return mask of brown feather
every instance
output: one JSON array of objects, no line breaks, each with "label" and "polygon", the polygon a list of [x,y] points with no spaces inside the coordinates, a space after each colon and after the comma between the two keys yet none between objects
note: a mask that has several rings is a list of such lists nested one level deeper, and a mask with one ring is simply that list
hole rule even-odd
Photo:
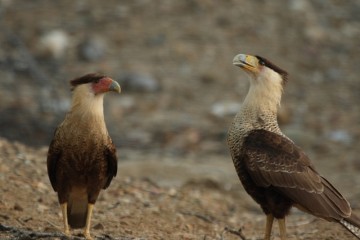
[{"label": "brown feather", "polygon": [[340,220],[340,224],[353,234],[353,235],[359,239],[360,239],[360,218],[357,216],[353,214],[348,218]]},{"label": "brown feather", "polygon": [[[292,206],[324,219],[338,222],[360,239],[360,221],[352,212],[349,204],[343,196],[324,178],[317,172],[304,152],[281,132],[276,118],[281,99],[283,88],[288,76],[287,72],[264,58],[257,56],[258,62],[255,68],[244,68],[249,73],[251,86],[240,110],[229,129],[228,136],[228,144],[237,173],[246,191],[261,207],[266,214],[284,221]],[[247,58],[252,63],[254,57],[240,54],[233,59],[236,66],[242,66],[239,61],[246,64]],[[265,235],[266,239],[270,239],[271,229],[267,228]],[[280,233],[284,235],[285,230],[282,226]]]},{"label": "brown feather", "polygon": [[99,74],[95,73],[92,73],[85,75],[81,77],[71,80],[70,83],[73,87],[75,87],[82,84],[86,84],[88,83],[95,82],[105,77],[107,77],[106,76]]},{"label": "brown feather", "polygon": [[53,139],[50,144],[47,156],[47,168],[48,176],[50,180],[52,187],[55,192],[57,192],[56,174],[57,164],[58,159],[61,157],[61,151],[60,149],[56,147],[56,143],[55,143],[54,139]]},{"label": "brown feather", "polygon": [[[291,201],[302,208],[319,217],[329,220],[339,220],[345,217],[349,217],[351,212],[349,204],[339,192],[325,179],[318,174],[314,169],[307,156],[295,145],[289,140],[280,135],[264,130],[252,130],[245,139],[242,149],[242,154],[237,161],[244,161],[245,172],[246,170],[254,184],[258,187],[267,188],[272,187],[272,189]],[[266,197],[271,199],[271,196]]]},{"label": "brown feather", "polygon": [[88,204],[88,200],[87,195],[85,191],[85,189],[74,189],[69,196],[67,209],[68,221],[69,225],[73,228],[83,228],[86,224],[86,219],[88,210],[87,206]]},{"label": "brown feather", "polygon": [[[68,203],[68,222],[71,227],[83,227],[85,223],[87,211],[87,205],[95,203],[101,190],[107,188],[117,173],[117,162],[116,149],[107,131],[104,119],[103,110],[103,96],[90,97],[86,94],[87,88],[80,86],[74,90],[72,109],[67,114],[64,120],[56,130],[48,151],[47,162],[48,173],[51,184],[53,188],[58,194],[59,204]],[[95,81],[103,76],[94,74],[90,74],[72,81],[73,86],[86,83],[88,81]]]},{"label": "brown feather", "polygon": [[267,59],[263,57],[256,55],[257,58],[264,63],[264,65],[278,73],[282,76],[283,80],[283,85],[287,85],[286,84],[288,81],[288,76],[289,76],[288,72],[279,67]]},{"label": "brown feather", "polygon": [[80,127],[85,124],[77,123],[77,130],[65,127],[62,124],[57,130],[55,136],[50,146],[48,154],[48,173],[54,190],[58,192],[60,203],[65,202],[68,195],[73,187],[80,187],[87,188],[90,202],[94,202],[101,189],[108,187],[113,177],[116,176],[117,168],[116,148],[108,136],[103,136],[100,132],[96,133],[96,126],[91,126],[95,129],[85,130]]}]

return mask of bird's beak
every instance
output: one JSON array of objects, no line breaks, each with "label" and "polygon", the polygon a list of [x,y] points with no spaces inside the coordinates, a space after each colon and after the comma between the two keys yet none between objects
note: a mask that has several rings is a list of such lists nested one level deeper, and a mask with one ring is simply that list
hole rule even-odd
[{"label": "bird's beak", "polygon": [[121,92],[121,88],[119,84],[120,83],[118,83],[109,77],[106,77],[106,76],[97,81],[98,82],[93,82],[92,85],[93,92],[96,94],[102,94],[107,92],[112,91],[120,93]]},{"label": "bird's beak", "polygon": [[118,82],[117,82],[113,80],[112,80],[111,84],[109,86],[109,91],[112,91],[120,93],[121,92],[121,88]]},{"label": "bird's beak", "polygon": [[233,62],[234,65],[239,67],[249,73],[257,73],[258,71],[258,64],[259,66],[258,60],[255,56],[243,54],[239,54],[234,57]]}]

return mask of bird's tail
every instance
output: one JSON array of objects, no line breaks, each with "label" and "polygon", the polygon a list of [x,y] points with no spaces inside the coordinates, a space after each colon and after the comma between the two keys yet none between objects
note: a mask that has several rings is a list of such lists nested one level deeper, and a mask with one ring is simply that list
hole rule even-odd
[{"label": "bird's tail", "polygon": [[68,223],[71,228],[83,228],[86,224],[86,220],[88,209],[88,202],[87,195],[85,194],[77,194],[73,193],[75,194],[70,194],[69,199],[67,211],[68,219]]},{"label": "bird's tail", "polygon": [[340,220],[340,224],[344,227],[356,237],[359,239],[360,239],[360,218],[353,214],[348,218],[343,218],[345,219]]}]

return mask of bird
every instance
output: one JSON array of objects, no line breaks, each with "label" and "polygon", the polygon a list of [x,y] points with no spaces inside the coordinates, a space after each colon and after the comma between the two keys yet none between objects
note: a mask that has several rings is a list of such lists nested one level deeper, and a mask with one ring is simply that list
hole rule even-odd
[{"label": "bird", "polygon": [[48,176],[53,189],[57,194],[62,213],[65,235],[70,236],[70,227],[74,229],[79,228],[85,228],[83,233],[86,239],[92,239],[90,232],[91,221],[94,205],[98,197],[101,190],[107,188],[117,173],[117,161],[116,148],[109,134],[105,123],[103,109],[103,101],[105,93],[112,91],[120,93],[121,89],[119,84],[109,77],[95,73],[91,73],[74,79],[70,81],[72,88],[72,99],[70,111],[65,115],[65,119],[56,129],[48,150],[47,159],[47,166]]},{"label": "bird", "polygon": [[228,131],[227,141],[230,153],[238,176],[245,190],[261,208],[266,216],[265,232],[264,239],[269,240],[271,236],[273,221],[278,220],[280,235],[281,240],[286,240],[286,228],[285,219],[293,206],[305,212],[328,221],[339,223],[360,240],[360,219],[353,213],[349,203],[329,181],[320,175],[305,152],[282,132],[277,121],[277,113],[279,109],[283,90],[288,81],[288,73],[284,70],[265,58],[257,55],[239,54],[233,58],[233,64],[246,72],[250,82],[250,86],[246,96]]}]

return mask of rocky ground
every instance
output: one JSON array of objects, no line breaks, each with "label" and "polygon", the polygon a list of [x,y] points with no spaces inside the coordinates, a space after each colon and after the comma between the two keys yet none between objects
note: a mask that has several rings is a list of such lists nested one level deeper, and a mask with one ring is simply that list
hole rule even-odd
[{"label": "rocky ground", "polygon": [[[102,193],[97,202],[94,215],[92,233],[96,239],[201,239],[213,240],[262,239],[265,221],[265,217],[258,207],[244,192],[237,179],[230,158],[219,155],[176,157],[153,153],[141,153],[131,150],[123,149],[119,153],[122,158],[119,163],[119,171],[110,188]],[[47,177],[45,160],[47,151],[46,147],[38,149],[30,148],[18,143],[12,143],[0,138],[0,182],[1,186],[0,207],[0,239],[63,239],[61,215],[56,195],[52,190]],[[354,239],[340,225],[324,221],[294,210],[288,220],[288,229],[289,239]],[[345,195],[358,213],[360,192],[355,186],[359,186],[360,178],[356,178],[356,172],[345,171],[330,175],[337,166],[324,164],[319,167]],[[73,231],[74,239],[80,239],[82,231]],[[278,229],[275,224],[274,237],[278,236]]]},{"label": "rocky ground", "polygon": [[[244,192],[235,174],[226,144],[226,132],[231,121],[247,91],[248,85],[245,74],[230,64],[237,53],[250,53],[267,57],[290,73],[290,78],[285,90],[279,117],[283,131],[307,152],[320,172],[329,178],[351,202],[355,212],[359,212],[360,135],[359,80],[360,5],[358,1],[317,0],[243,1],[229,0],[218,2],[208,0],[164,1],[157,0],[93,1],[0,0],[0,213],[0,239],[60,239],[61,219],[56,197],[48,181],[45,164],[47,147],[55,127],[62,120],[70,102],[69,80],[89,72],[103,72],[120,82],[123,91],[122,95],[108,95],[105,102],[106,121],[111,135],[118,148],[119,162],[119,173],[109,189],[97,201],[92,234],[100,239],[262,239],[264,217],[258,208]],[[295,211],[287,222],[290,239],[354,239],[340,227]]]}]

